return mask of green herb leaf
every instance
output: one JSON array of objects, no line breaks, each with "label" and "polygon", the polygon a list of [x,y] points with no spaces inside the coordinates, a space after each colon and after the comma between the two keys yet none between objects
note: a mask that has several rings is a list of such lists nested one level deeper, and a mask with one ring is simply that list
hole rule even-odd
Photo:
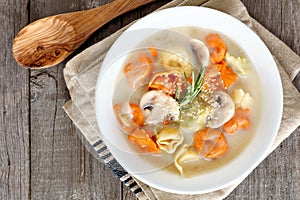
[{"label": "green herb leaf", "polygon": [[194,81],[194,70],[192,73],[192,83],[190,84],[188,84],[187,78],[185,73],[184,76],[186,80],[186,84],[188,85],[186,89],[186,91],[183,97],[178,101],[180,108],[181,109],[185,109],[185,106],[191,103],[200,93],[202,89],[203,85],[203,80],[205,72],[205,69],[203,68],[202,67],[197,77],[196,81]]}]

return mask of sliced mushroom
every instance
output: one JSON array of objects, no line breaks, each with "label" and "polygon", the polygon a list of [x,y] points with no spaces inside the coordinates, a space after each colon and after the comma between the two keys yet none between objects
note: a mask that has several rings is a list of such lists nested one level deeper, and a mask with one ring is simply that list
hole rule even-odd
[{"label": "sliced mushroom", "polygon": [[221,126],[225,123],[231,119],[234,114],[235,110],[235,106],[233,101],[229,95],[226,92],[222,91],[217,91],[212,94],[210,98],[210,102],[209,102],[212,108],[212,109],[209,120],[208,121],[208,127],[213,128],[217,128]]},{"label": "sliced mushroom", "polygon": [[167,120],[170,121],[178,121],[179,119],[179,107],[178,103],[175,99],[170,96],[159,90],[153,90],[148,92],[143,95],[140,101],[140,107],[144,113],[145,119],[145,123],[148,124],[156,124],[161,123]]},{"label": "sliced mushroom", "polygon": [[189,40],[189,41],[193,51],[195,54],[198,62],[201,67],[207,67],[209,63],[209,57],[210,59],[209,51],[206,45],[201,41],[197,39],[193,39]]},{"label": "sliced mushroom", "polygon": [[134,103],[139,104],[141,98],[148,90],[148,84],[146,84],[138,88],[133,92],[131,94],[129,101],[130,102]]}]

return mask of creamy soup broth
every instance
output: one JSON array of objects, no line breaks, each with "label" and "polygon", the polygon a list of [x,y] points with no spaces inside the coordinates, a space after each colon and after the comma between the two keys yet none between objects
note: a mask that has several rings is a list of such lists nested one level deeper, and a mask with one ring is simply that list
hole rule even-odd
[{"label": "creamy soup broth", "polygon": [[[241,88],[252,96],[253,102],[249,114],[251,125],[247,130],[240,129],[233,135],[224,134],[225,137],[228,143],[228,151],[223,155],[217,158],[212,159],[202,158],[197,161],[187,162],[183,165],[183,177],[190,177],[216,169],[216,168],[224,166],[238,156],[246,147],[256,133],[256,129],[260,119],[260,112],[262,99],[261,95],[260,82],[254,67],[244,51],[234,42],[228,37],[220,33],[217,33],[224,41],[227,47],[227,52],[234,56],[246,58],[250,69],[246,77],[239,76],[237,81],[227,89],[227,92],[230,96],[234,89]],[[152,36],[141,42],[137,47],[138,51],[129,54],[124,65],[129,62],[134,62],[140,54],[138,53],[146,50],[142,48],[154,46],[162,51],[172,51],[179,52],[183,49],[185,49],[183,56],[187,56],[189,61],[194,65],[197,63],[194,56],[191,56],[193,51],[186,41],[185,37],[190,38],[194,38],[205,42],[205,36],[211,33],[216,33],[215,31],[192,27],[178,27],[169,29],[184,35],[178,36],[176,32],[174,35],[172,33],[163,31]],[[138,104],[142,94],[132,97],[134,91],[128,82],[124,77],[123,70],[116,85],[113,100],[113,104],[117,104],[121,102],[128,101]],[[184,133],[184,142],[178,147],[173,155],[175,158],[176,151],[185,143],[190,143],[194,134],[188,131]],[[161,170],[166,170],[173,173],[179,173],[173,162],[169,166]],[[157,65],[155,69],[158,72],[163,70],[163,66]],[[147,90],[144,86],[139,88],[142,92]],[[158,156],[163,156],[167,153],[163,152]],[[137,156],[143,157],[143,154],[137,154]],[[137,148],[132,143],[133,149]],[[121,137],[127,137],[126,133]],[[146,158],[144,162],[150,162]],[[151,162],[155,162],[152,159]]]}]

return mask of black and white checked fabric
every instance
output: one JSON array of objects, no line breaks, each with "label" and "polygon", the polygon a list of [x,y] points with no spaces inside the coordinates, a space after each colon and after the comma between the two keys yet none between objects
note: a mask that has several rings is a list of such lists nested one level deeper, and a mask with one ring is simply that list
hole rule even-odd
[{"label": "black and white checked fabric", "polygon": [[132,177],[116,160],[112,155],[103,141],[99,139],[99,140],[96,141],[92,146],[97,153],[104,162],[113,173],[114,174],[127,186],[128,186],[131,191],[139,198],[140,198],[145,195],[142,189]]}]

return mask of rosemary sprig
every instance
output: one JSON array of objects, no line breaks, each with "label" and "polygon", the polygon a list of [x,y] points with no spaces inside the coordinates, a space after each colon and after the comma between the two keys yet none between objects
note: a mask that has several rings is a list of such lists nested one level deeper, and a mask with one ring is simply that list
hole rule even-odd
[{"label": "rosemary sprig", "polygon": [[190,85],[187,80],[186,74],[184,74],[186,80],[186,84],[187,86],[186,91],[184,95],[178,102],[181,109],[184,109],[184,107],[193,101],[200,93],[202,89],[204,81],[203,80],[205,72],[205,69],[203,68],[202,67],[195,82],[195,75],[193,70],[192,75],[192,82]]}]

